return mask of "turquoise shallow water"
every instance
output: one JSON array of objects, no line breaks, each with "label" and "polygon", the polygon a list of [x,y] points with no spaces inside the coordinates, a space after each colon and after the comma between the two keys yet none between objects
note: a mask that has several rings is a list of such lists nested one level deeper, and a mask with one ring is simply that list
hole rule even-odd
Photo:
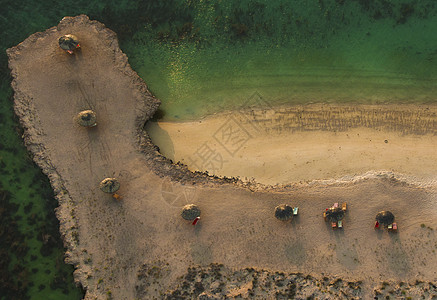
[{"label": "turquoise shallow water", "polygon": [[55,26],[64,15],[72,16],[83,13],[104,23],[118,34],[122,50],[126,53],[132,66],[148,84],[152,92],[163,101],[160,116],[167,120],[186,120],[229,109],[241,108],[253,93],[258,92],[269,105],[318,102],[377,103],[435,103],[437,99],[437,38],[437,5],[434,0],[303,0],[251,1],[195,0],[141,1],[128,0],[90,1],[69,1],[3,0],[0,15],[0,102],[0,191],[1,230],[0,299],[79,299],[83,294],[72,285],[72,268],[62,263],[63,250],[53,210],[56,205],[47,180],[32,163],[21,141],[21,131],[12,109],[10,80],[5,49],[19,43],[32,33]]},{"label": "turquoise shallow water", "polygon": [[256,1],[242,1],[237,4],[218,1],[190,2],[193,12],[189,21],[175,29],[170,24],[161,24],[155,28],[146,26],[134,33],[132,38],[123,44],[132,64],[149,85],[153,93],[162,99],[166,119],[190,119],[223,110],[239,108],[255,92],[259,93],[271,104],[297,104],[313,102],[392,103],[436,102],[437,43],[433,33],[437,28],[436,8],[432,1],[414,5],[406,1],[324,1]]}]

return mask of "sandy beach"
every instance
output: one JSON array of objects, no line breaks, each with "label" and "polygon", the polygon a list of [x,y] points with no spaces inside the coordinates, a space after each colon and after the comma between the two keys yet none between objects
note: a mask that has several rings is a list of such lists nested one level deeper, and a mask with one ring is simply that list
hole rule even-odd
[{"label": "sandy beach", "polygon": [[320,105],[312,105],[236,111],[212,116],[193,122],[148,122],[146,129],[154,143],[160,147],[161,153],[173,161],[186,164],[191,171],[205,171],[218,176],[238,177],[245,181],[253,179],[267,185],[279,185],[317,180],[333,180],[345,177],[352,178],[370,172],[376,173],[386,171],[408,176],[423,183],[434,181],[437,177],[435,171],[437,167],[435,151],[437,144],[437,105]]},{"label": "sandy beach", "polygon": [[[212,117],[197,123],[155,123],[155,131],[142,128],[159,106],[159,101],[150,94],[146,85],[130,67],[126,57],[119,48],[115,34],[100,23],[79,16],[63,19],[58,26],[33,35],[7,52],[13,80],[15,110],[25,131],[24,140],[36,163],[49,178],[59,204],[57,215],[67,251],[65,260],[76,267],[75,281],[86,289],[85,299],[307,299],[364,299],[392,297],[432,298],[437,295],[437,236],[437,195],[434,183],[435,107],[398,108],[400,115],[377,105],[370,108],[370,116],[377,110],[383,113],[374,119],[366,117],[367,108],[345,107],[341,110],[311,107],[306,115],[300,107],[285,108],[283,112],[259,112]],[[260,182],[247,182],[233,178],[219,178],[196,171],[187,161],[196,152],[209,155],[205,163],[216,163],[220,158],[199,148],[205,144],[224,158],[219,175],[255,178]],[[348,202],[343,230],[332,230],[321,214],[335,202]],[[385,209],[392,211],[400,228],[397,233],[373,229],[376,212]],[[71,56],[59,49],[57,39],[65,33],[73,33],[81,39],[81,53]],[[84,108],[96,111],[98,125],[92,129],[82,128],[73,122],[73,117]],[[274,207],[282,203],[299,206],[299,215],[290,222],[279,221],[274,216]],[[119,201],[99,190],[99,182],[106,177],[117,177],[121,184]],[[188,203],[196,203],[202,211],[200,222],[195,226],[181,218],[181,207]],[[157,142],[160,135],[164,143],[172,143],[173,147],[162,146],[163,157],[148,135],[148,130]],[[241,130],[238,139],[226,138],[237,129]],[[399,116],[401,122],[384,122],[390,116]],[[356,111],[361,118],[350,118]],[[394,131],[390,124],[400,124]],[[260,183],[281,185],[269,187]],[[274,121],[279,114],[283,120]]]}]

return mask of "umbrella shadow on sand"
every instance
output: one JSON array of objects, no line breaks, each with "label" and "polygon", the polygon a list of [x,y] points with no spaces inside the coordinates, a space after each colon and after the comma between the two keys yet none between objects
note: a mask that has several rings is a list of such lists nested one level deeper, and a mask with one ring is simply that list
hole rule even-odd
[{"label": "umbrella shadow on sand", "polygon": [[405,250],[400,239],[398,235],[391,234],[392,245],[387,248],[385,252],[389,268],[395,273],[400,275],[405,274],[411,271],[411,263],[410,265],[411,258]]},{"label": "umbrella shadow on sand", "polygon": [[200,265],[207,265],[213,262],[213,257],[210,246],[200,243],[194,243],[190,245],[191,249],[191,256],[194,263]]},{"label": "umbrella shadow on sand", "polygon": [[359,262],[359,258],[357,250],[353,247],[348,247],[345,245],[338,244],[336,248],[336,251],[337,261],[348,270],[352,270],[356,268],[358,266]]},{"label": "umbrella shadow on sand", "polygon": [[383,236],[384,230],[374,230],[376,231],[376,235],[378,240],[381,240]]},{"label": "umbrella shadow on sand", "polygon": [[286,258],[291,264],[299,266],[303,265],[306,261],[307,257],[306,250],[303,244],[297,240],[293,240],[293,241],[286,245],[284,250]]}]

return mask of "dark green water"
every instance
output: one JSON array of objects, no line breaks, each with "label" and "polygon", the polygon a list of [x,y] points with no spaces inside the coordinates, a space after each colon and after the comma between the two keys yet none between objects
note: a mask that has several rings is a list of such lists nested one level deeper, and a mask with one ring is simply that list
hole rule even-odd
[{"label": "dark green water", "polygon": [[74,286],[72,275],[73,268],[63,263],[64,252],[63,245],[58,231],[59,225],[54,215],[55,201],[47,179],[33,163],[22,143],[20,136],[21,133],[13,114],[10,98],[12,94],[6,83],[2,83],[0,93],[1,100],[0,147],[0,167],[1,171],[0,184],[0,299],[80,299],[83,293]]},{"label": "dark green water", "polygon": [[5,49],[17,44],[33,33],[54,26],[66,15],[72,16],[84,13],[104,23],[118,34],[122,50],[127,54],[132,66],[148,84],[152,92],[163,101],[162,110],[166,120],[185,120],[228,109],[240,107],[256,90],[271,104],[322,102],[377,103],[431,103],[437,101],[437,5],[434,0],[357,0],[199,1],[186,0],[152,1],[121,0],[117,1],[70,1],[0,0],[0,80],[0,206],[1,226],[0,230],[1,272],[0,299],[80,299],[83,293],[73,285],[72,268],[63,263],[63,250],[53,210],[56,206],[47,178],[35,167],[22,144],[20,130],[12,109],[12,93]]}]

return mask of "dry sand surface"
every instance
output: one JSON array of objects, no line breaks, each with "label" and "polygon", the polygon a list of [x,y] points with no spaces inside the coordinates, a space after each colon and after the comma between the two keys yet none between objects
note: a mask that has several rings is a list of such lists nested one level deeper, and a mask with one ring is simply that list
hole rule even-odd
[{"label": "dry sand surface", "polygon": [[[67,250],[67,262],[75,265],[75,280],[87,290],[85,299],[223,299],[227,297],[258,299],[316,298],[321,299],[365,299],[389,296],[430,298],[436,295],[437,245],[437,194],[432,181],[424,185],[391,172],[359,177],[346,181],[326,181],[292,183],[271,189],[255,183],[246,183],[233,179],[221,179],[191,172],[182,165],[173,164],[159,154],[142,127],[157,108],[160,102],[152,97],[143,81],[131,70],[126,57],[119,49],[115,34],[84,16],[63,19],[59,26],[31,36],[18,46],[8,50],[15,94],[15,109],[25,130],[25,142],[35,161],[49,177],[59,203],[57,214]],[[344,222],[344,230],[333,231],[323,220],[322,211],[333,203],[348,201],[348,209]],[[374,214],[383,209],[390,209],[395,215],[400,231],[393,235],[385,230],[373,231]],[[72,57],[58,49],[57,40],[64,33],[74,33],[81,41],[82,51]],[[122,184],[119,193],[124,199],[118,201],[100,191],[98,185],[102,178],[116,176]],[[274,218],[273,208],[282,202],[300,207],[299,215],[290,222],[282,222]],[[73,117],[81,110],[90,108],[97,112],[98,126],[91,129],[81,128],[73,122]],[[180,217],[181,207],[187,203],[196,203],[202,210],[201,221],[195,227]],[[375,147],[401,147],[399,133],[388,133],[380,139],[388,139],[388,144],[378,141],[371,145]],[[425,143],[427,131],[416,138],[423,145],[422,158],[431,155]],[[407,164],[401,164],[410,176],[417,170]],[[357,131],[350,131],[351,139],[369,145],[364,138],[352,137]],[[335,143],[348,140],[341,131]],[[299,176],[306,180],[304,168],[300,166]],[[433,176],[420,169],[419,175],[428,178]],[[360,173],[360,169],[353,168],[348,174]],[[320,140],[328,141],[329,133]],[[430,144],[436,143],[431,133]],[[297,145],[293,150],[296,154],[300,151]],[[415,134],[404,138],[414,140]]]},{"label": "dry sand surface", "polygon": [[308,105],[304,106],[246,110],[212,116],[199,121],[189,122],[148,122],[146,129],[154,143],[160,147],[162,154],[174,161],[179,161],[187,165],[191,171],[207,171],[211,174],[222,176],[237,176],[244,180],[255,178],[257,182],[270,185],[285,184],[292,182],[333,179],[358,176],[368,172],[388,171],[414,177],[422,183],[437,180],[437,162],[436,158],[437,138],[437,106],[417,105]]}]

